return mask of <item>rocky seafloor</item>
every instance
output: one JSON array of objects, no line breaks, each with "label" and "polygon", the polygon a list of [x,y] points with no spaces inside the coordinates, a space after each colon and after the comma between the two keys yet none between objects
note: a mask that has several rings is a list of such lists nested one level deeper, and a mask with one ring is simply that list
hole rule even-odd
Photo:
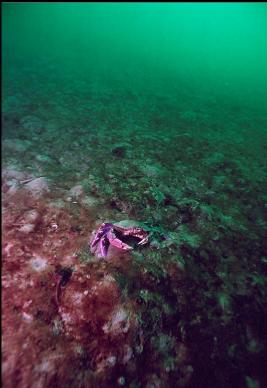
[{"label": "rocky seafloor", "polygon": [[[140,85],[127,85],[126,80],[112,81],[91,75],[73,74],[73,69],[62,77],[49,63],[37,63],[38,73],[25,65],[9,70],[4,78],[2,113],[2,215],[3,219],[2,302],[2,380],[5,387],[109,387],[113,386],[142,387],[263,387],[266,382],[267,311],[266,182],[266,112],[253,108],[242,101],[234,103],[227,94],[219,96],[181,84],[148,85],[142,94]],[[150,243],[128,254],[112,249],[106,260],[94,257],[88,249],[91,234],[102,222],[129,219],[145,222],[150,231]],[[58,281],[65,280],[58,295]],[[46,70],[50,66],[49,79]]]}]

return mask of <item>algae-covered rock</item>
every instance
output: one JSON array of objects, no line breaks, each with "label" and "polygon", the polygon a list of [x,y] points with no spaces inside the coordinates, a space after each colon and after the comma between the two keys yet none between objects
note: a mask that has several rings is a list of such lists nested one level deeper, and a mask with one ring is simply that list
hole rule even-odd
[{"label": "algae-covered rock", "polygon": [[21,124],[24,129],[27,130],[35,132],[39,132],[43,128],[43,124],[41,120],[37,117],[32,115],[30,115],[23,117],[21,120]]},{"label": "algae-covered rock", "polygon": [[20,153],[24,152],[31,146],[31,142],[27,140],[15,139],[5,139],[3,142],[3,151],[7,150]]}]

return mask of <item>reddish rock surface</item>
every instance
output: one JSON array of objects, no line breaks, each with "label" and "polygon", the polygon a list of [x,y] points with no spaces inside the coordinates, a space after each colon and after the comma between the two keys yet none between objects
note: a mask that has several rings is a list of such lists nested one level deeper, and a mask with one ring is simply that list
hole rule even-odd
[{"label": "reddish rock surface", "polygon": [[[5,176],[3,182],[3,238],[2,295],[3,362],[2,379],[5,387],[29,387],[104,386],[108,384],[109,379],[117,379],[120,375],[113,377],[114,371],[127,363],[130,367],[134,352],[134,341],[138,333],[138,326],[133,307],[130,303],[122,302],[118,285],[108,270],[108,263],[97,261],[81,265],[76,254],[88,244],[88,237],[93,229],[89,211],[77,207],[75,214],[66,208],[58,208],[50,205],[52,198],[31,196],[25,186],[21,185],[15,193],[9,194]],[[64,282],[64,272],[68,269],[70,276]],[[20,180],[21,174],[15,174]]]},{"label": "reddish rock surface", "polygon": [[[30,176],[13,171],[5,171],[3,178],[3,204],[2,300],[2,381],[5,388],[96,387],[127,386],[132,382],[147,387],[168,387],[174,382],[170,380],[169,370],[148,342],[145,351],[144,335],[138,315],[140,308],[137,297],[131,299],[123,295],[116,279],[117,270],[141,284],[147,282],[146,275],[135,268],[131,256],[115,252],[107,261],[93,258],[84,262],[79,257],[79,253],[88,251],[89,237],[96,226],[94,222],[98,214],[92,214],[94,208],[83,207],[76,202],[63,201],[60,193],[58,198],[52,196],[52,192],[43,191],[37,196],[25,187]],[[186,347],[178,342],[174,351],[174,361],[180,368],[178,386],[186,386],[192,373]],[[10,192],[10,186],[17,189]]]},{"label": "reddish rock surface", "polygon": [[91,369],[97,373],[107,372],[116,365],[124,365],[130,361],[134,353],[134,343],[135,338],[138,334],[138,327],[136,315],[131,304],[122,303],[118,286],[114,278],[108,273],[104,267],[94,267],[91,274],[86,272],[86,266],[81,266],[75,271],[69,284],[63,292],[60,301],[59,313],[63,323],[66,335],[70,338],[89,356]]}]

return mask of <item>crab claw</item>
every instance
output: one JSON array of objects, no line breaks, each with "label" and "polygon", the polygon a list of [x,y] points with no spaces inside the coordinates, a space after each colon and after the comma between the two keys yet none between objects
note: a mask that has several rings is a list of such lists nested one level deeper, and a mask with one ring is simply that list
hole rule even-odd
[{"label": "crab claw", "polygon": [[148,241],[148,236],[144,237],[139,243],[138,241],[138,245],[143,245],[147,243]]},{"label": "crab claw", "polygon": [[108,223],[103,223],[99,228],[94,237],[92,240],[90,245],[91,249],[95,247],[101,240],[105,235],[107,232],[112,226],[112,224]]},{"label": "crab claw", "polygon": [[132,247],[127,244],[123,243],[121,240],[116,237],[115,233],[111,229],[107,234],[107,236],[108,240],[111,245],[123,250],[128,251],[133,249]]}]

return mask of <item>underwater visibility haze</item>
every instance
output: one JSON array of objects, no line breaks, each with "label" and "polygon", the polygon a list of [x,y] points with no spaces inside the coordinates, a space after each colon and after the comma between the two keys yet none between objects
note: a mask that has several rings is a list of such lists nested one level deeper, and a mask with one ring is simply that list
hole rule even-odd
[{"label": "underwater visibility haze", "polygon": [[2,379],[4,387],[128,387],[132,388],[199,387],[237,387],[258,388],[266,386],[267,340],[266,152],[267,145],[267,3],[9,3],[2,3],[2,293]]}]

